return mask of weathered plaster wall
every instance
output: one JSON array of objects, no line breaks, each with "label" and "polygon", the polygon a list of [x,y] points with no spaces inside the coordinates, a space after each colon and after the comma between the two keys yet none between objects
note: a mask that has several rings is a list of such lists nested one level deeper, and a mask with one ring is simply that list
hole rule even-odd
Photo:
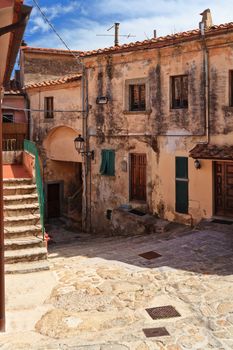
[{"label": "weathered plaster wall", "polygon": [[80,66],[71,54],[54,54],[38,52],[34,53],[23,50],[21,52],[21,78],[24,85],[36,82],[53,79],[67,75],[76,74],[81,71]]},{"label": "weathered plaster wall", "polygon": [[[81,180],[82,172],[81,168],[82,158],[75,149],[74,142],[75,137],[82,133],[81,93],[80,82],[75,82],[64,85],[54,86],[40,89],[31,89],[27,91],[30,99],[31,109],[37,110],[41,110],[41,112],[32,111],[31,116],[32,121],[31,128],[31,138],[36,141],[39,148],[41,160],[44,170],[44,182],[55,181],[62,181],[64,185],[64,196],[62,206],[63,211],[67,212],[67,205],[68,197],[72,196],[81,186]],[[60,112],[54,112],[54,118],[49,119],[44,117],[44,97],[54,97],[54,110]],[[63,111],[77,111],[75,112],[61,112]]]},{"label": "weathered plaster wall", "polygon": [[[175,156],[182,156],[189,157],[189,151],[199,142],[206,142],[205,88],[203,58],[203,47],[201,42],[192,42],[161,49],[147,50],[109,56],[101,56],[85,59],[88,67],[89,103],[91,108],[89,115],[90,147],[96,150],[95,160],[92,164],[92,225],[95,231],[107,230],[112,231],[106,216],[106,210],[115,208],[120,205],[126,203],[140,206],[140,203],[131,203],[129,199],[129,157],[131,153],[147,153],[147,205],[150,211],[163,218],[191,224],[197,222],[202,218],[210,218],[214,213],[214,195],[213,162],[209,160],[201,160],[202,166],[200,170],[195,170],[193,158],[189,158],[189,207],[188,214],[180,214],[175,212]],[[220,45],[222,47],[209,49],[210,119],[210,142],[217,145],[232,144],[232,122],[231,114],[233,110],[229,107],[229,70],[233,69],[233,49],[230,45],[226,47],[222,46],[228,40],[233,39],[232,34],[217,39],[208,39],[207,46]],[[188,109],[171,109],[170,76],[188,74]],[[147,95],[145,112],[129,112],[127,103],[127,83],[139,80],[145,79]],[[102,176],[99,172],[101,157],[101,149],[109,149],[116,150],[116,172],[115,177]],[[109,102],[105,105],[96,105],[96,96],[108,96]],[[122,161],[128,162],[127,171],[122,171]]]},{"label": "weathered plaster wall", "polygon": [[26,104],[25,101],[25,97],[20,95],[4,95],[3,103],[1,103],[5,106],[14,107],[20,109],[18,110],[3,109],[3,112],[9,113],[13,113],[14,117],[14,122],[17,123],[27,123],[27,113],[22,110],[23,109],[24,109]]}]

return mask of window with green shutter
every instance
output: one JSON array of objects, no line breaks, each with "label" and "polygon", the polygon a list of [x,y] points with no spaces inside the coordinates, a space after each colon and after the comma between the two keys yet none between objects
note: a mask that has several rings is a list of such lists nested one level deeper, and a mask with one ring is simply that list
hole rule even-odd
[{"label": "window with green shutter", "polygon": [[104,149],[101,153],[101,160],[100,173],[103,175],[111,176],[115,176],[115,151],[113,150],[108,150]]},{"label": "window with green shutter", "polygon": [[180,213],[188,213],[188,158],[186,157],[176,157],[176,211]]}]

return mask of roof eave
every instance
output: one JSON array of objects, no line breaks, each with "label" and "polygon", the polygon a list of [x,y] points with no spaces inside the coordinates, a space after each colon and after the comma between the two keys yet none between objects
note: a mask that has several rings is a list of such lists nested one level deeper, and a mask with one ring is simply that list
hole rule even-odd
[{"label": "roof eave", "polygon": [[18,17],[18,21],[21,22],[18,27],[14,32],[11,32],[11,41],[9,46],[8,53],[7,62],[8,62],[5,73],[3,81],[3,87],[7,84],[10,79],[11,74],[13,69],[20,46],[26,27],[32,8],[32,7],[25,5],[21,5],[20,12],[17,17]]}]

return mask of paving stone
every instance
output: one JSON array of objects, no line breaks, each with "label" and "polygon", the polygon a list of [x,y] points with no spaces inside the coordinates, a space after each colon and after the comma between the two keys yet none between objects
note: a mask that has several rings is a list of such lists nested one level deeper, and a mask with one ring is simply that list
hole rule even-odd
[{"label": "paving stone", "polygon": [[[170,238],[168,232],[165,239],[152,235],[137,237],[92,237],[79,234],[77,241],[73,238],[70,244],[58,244],[50,247],[50,267],[58,280],[50,295],[44,302],[48,310],[36,323],[34,333],[44,341],[31,344],[30,350],[54,349],[58,349],[111,350],[154,350],[217,349],[230,349],[233,342],[233,305],[232,301],[233,283],[233,259],[230,255],[230,248],[233,241],[232,233],[208,229],[182,234],[173,232]],[[146,308],[172,304],[180,313],[182,317],[163,320],[151,320],[145,312]],[[158,327],[166,327],[171,336],[146,342],[142,329]],[[163,256],[146,264],[138,256],[138,252],[151,250],[159,252]],[[62,232],[62,237],[70,234],[63,227],[51,226],[51,234]],[[27,344],[27,332],[18,344]],[[12,349],[18,349],[14,342]]]}]

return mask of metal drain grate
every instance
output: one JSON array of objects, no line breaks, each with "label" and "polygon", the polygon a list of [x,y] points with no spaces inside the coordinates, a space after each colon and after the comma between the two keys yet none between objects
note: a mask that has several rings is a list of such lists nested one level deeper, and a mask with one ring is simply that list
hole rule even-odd
[{"label": "metal drain grate", "polygon": [[168,331],[167,331],[165,327],[160,327],[158,328],[153,328],[143,329],[143,331],[146,337],[155,337],[168,336],[170,335]]},{"label": "metal drain grate", "polygon": [[175,317],[179,317],[181,316],[179,313],[173,306],[169,305],[168,306],[164,306],[152,308],[145,309],[153,320],[157,319],[170,318]]},{"label": "metal drain grate", "polygon": [[129,212],[139,216],[143,216],[147,214],[141,211],[136,209],[133,209],[129,211]]},{"label": "metal drain grate", "polygon": [[232,225],[233,223],[233,221],[223,220],[219,219],[215,219],[211,221],[214,223],[223,224],[229,225]]},{"label": "metal drain grate", "polygon": [[150,252],[144,252],[146,253],[139,254],[139,256],[144,258],[148,260],[154,259],[162,256],[160,254],[153,251],[148,251]]}]

